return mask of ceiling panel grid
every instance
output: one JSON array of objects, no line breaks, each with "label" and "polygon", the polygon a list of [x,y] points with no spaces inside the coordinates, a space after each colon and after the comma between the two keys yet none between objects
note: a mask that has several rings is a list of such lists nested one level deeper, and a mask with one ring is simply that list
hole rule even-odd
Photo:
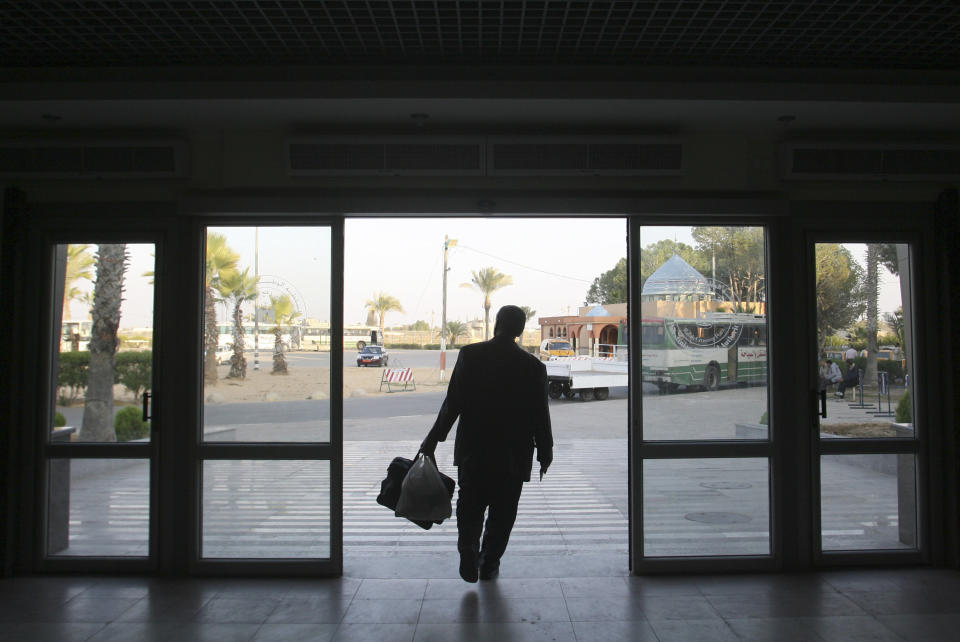
[{"label": "ceiling panel grid", "polygon": [[561,64],[776,67],[793,68],[958,69],[960,63],[960,2],[927,0],[816,0],[803,2],[734,0],[568,1],[488,1],[408,0],[328,1],[312,0],[84,1],[0,1],[0,65],[7,67],[104,66],[398,64]]}]

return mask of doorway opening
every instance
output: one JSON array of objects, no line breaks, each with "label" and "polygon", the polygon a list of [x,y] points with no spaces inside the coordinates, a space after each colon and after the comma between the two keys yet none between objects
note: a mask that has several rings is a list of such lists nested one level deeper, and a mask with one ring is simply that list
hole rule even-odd
[{"label": "doorway opening", "polygon": [[[516,522],[503,561],[503,569],[529,566],[622,573],[629,563],[627,411],[629,397],[627,359],[626,219],[622,218],[543,218],[510,219],[408,218],[354,218],[345,222],[344,366],[344,569],[348,573],[383,565],[384,557],[418,558],[434,572],[457,572],[457,515],[426,531],[374,502],[389,463],[395,456],[413,459],[436,418],[462,346],[492,338],[497,310],[507,303],[525,308],[528,322],[518,344],[547,365],[550,390],[549,406],[554,440],[554,463],[540,482],[535,463],[531,482],[524,484]],[[452,462],[456,425],[436,450],[438,468],[455,480],[457,471]],[[363,331],[376,331],[383,341],[373,358],[349,344]],[[391,381],[406,374],[407,384]]]}]

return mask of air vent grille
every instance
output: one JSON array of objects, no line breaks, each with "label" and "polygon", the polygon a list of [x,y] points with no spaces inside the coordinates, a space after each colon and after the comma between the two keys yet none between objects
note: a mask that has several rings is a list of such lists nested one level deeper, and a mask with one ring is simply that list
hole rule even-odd
[{"label": "air vent grille", "polygon": [[314,140],[310,141],[292,141],[288,144],[289,172],[294,176],[335,175],[482,175],[483,143],[478,141],[447,141],[439,140],[427,142],[396,140],[369,142],[359,142]]},{"label": "air vent grille", "polygon": [[19,141],[15,143],[0,142],[0,175],[12,177],[67,178],[102,177],[119,178],[168,178],[182,176],[185,172],[185,146],[180,142],[141,144],[78,144]]},{"label": "air vent grille", "polygon": [[619,142],[607,141],[524,141],[506,140],[491,143],[489,152],[488,173],[492,175],[658,175],[663,176],[683,174],[683,163],[682,144],[678,142],[636,141]]},{"label": "air vent grille", "polygon": [[789,179],[846,180],[947,180],[960,178],[960,146],[938,145],[887,145],[881,144],[863,145],[803,144],[789,144],[782,147],[783,177]]}]

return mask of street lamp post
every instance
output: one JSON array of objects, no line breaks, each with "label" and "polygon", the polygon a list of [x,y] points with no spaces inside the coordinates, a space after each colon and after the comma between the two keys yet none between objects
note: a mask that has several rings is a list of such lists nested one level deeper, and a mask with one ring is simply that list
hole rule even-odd
[{"label": "street lamp post", "polygon": [[447,327],[446,314],[447,294],[448,250],[457,244],[457,240],[448,238],[446,234],[443,249],[442,301],[441,326],[440,382],[444,381],[445,377],[446,355],[446,339]]},{"label": "street lamp post", "polygon": [[254,371],[260,370],[259,361],[259,315],[258,311],[259,297],[259,269],[258,265],[259,247],[259,228],[255,226],[255,286],[254,309]]}]

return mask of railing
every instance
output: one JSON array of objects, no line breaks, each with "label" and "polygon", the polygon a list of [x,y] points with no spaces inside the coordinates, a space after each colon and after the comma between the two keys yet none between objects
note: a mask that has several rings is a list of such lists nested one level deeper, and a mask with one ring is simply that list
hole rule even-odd
[{"label": "railing", "polygon": [[627,361],[629,356],[628,346],[624,344],[596,344],[593,356],[603,358],[611,358],[617,361]]}]

